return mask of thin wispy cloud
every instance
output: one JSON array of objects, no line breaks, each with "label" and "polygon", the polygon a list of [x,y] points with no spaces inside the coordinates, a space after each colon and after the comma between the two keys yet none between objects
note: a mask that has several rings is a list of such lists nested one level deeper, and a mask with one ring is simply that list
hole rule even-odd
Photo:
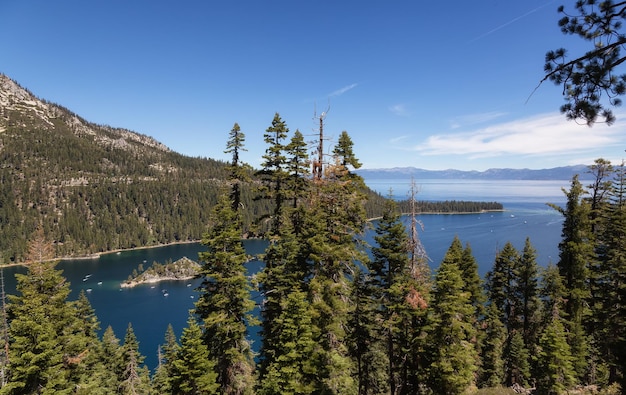
[{"label": "thin wispy cloud", "polygon": [[410,114],[405,104],[396,104],[389,107],[389,111],[398,116],[406,116],[410,115]]},{"label": "thin wispy cloud", "polygon": [[554,1],[550,1],[527,12],[505,23],[498,26],[479,36],[469,41],[469,44],[479,40],[484,38],[522,19],[536,12],[552,3]]},{"label": "thin wispy cloud", "polygon": [[400,136],[392,138],[389,141],[390,143],[395,144],[402,142],[403,141],[405,141],[411,136],[405,135],[401,136]]},{"label": "thin wispy cloud", "polygon": [[471,114],[455,118],[450,121],[450,127],[453,129],[457,129],[462,127],[466,127],[492,121],[508,114],[501,112],[487,112],[485,113]]},{"label": "thin wispy cloud", "polygon": [[329,94],[329,97],[336,97],[341,95],[353,89],[359,85],[356,83],[354,83],[339,89]]},{"label": "thin wispy cloud", "polygon": [[511,155],[555,155],[590,152],[592,150],[619,144],[625,144],[622,130],[615,125],[611,127],[604,125],[595,125],[593,129],[565,120],[562,114],[544,114],[535,117],[494,125],[469,132],[441,134],[429,136],[424,142],[412,148],[424,155],[462,155],[472,159]]}]

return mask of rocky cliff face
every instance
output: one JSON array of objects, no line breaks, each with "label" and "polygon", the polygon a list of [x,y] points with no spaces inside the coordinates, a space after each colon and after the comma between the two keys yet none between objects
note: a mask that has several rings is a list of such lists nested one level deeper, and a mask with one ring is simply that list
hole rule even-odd
[{"label": "rocky cliff face", "polygon": [[[121,128],[115,128],[104,125],[97,125],[90,123],[63,107],[40,99],[5,75],[0,74],[0,131],[6,131],[9,120],[7,115],[9,111],[15,111],[25,116],[33,123],[46,125],[53,130],[58,124],[54,120],[62,120],[64,125],[68,127],[78,137],[92,136],[99,145],[128,150],[136,150],[137,146],[129,143],[135,143],[148,147],[166,152],[170,151],[168,147],[150,137]],[[29,126],[24,120],[20,126]]]}]

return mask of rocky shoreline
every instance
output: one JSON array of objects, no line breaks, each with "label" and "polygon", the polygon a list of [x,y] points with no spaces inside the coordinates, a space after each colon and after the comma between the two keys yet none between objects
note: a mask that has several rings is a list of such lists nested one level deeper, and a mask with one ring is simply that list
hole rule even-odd
[{"label": "rocky shoreline", "polygon": [[184,257],[174,262],[170,262],[165,264],[161,264],[156,262],[152,264],[152,266],[145,270],[140,270],[139,274],[136,269],[131,276],[119,286],[123,288],[131,288],[142,284],[151,283],[155,283],[163,281],[187,281],[196,277],[200,269],[200,264],[186,257]]}]

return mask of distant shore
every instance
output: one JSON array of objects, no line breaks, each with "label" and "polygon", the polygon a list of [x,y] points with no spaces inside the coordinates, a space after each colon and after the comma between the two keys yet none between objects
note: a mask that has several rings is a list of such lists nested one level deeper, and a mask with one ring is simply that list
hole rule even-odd
[{"label": "distant shore", "polygon": [[[49,261],[58,261],[63,260],[65,261],[82,260],[99,259],[103,255],[118,253],[130,251],[156,248],[163,247],[181,244],[188,244],[199,243],[200,239],[195,241],[181,241],[147,246],[143,246],[124,249],[118,249],[107,251],[99,252],[87,255],[75,256],[55,257]],[[28,266],[34,261],[30,261],[26,262],[14,263],[9,263],[1,264],[0,268],[18,266]]]},{"label": "distant shore", "polygon": [[[201,240],[192,240],[190,241],[180,241],[155,245],[134,247],[133,248],[119,249],[94,253],[88,255],[57,257],[51,260],[63,260],[65,261],[80,260],[99,259],[103,255],[105,255],[129,251],[148,249],[163,247],[174,245],[199,243]],[[417,215],[458,215],[481,214],[492,212],[504,212],[508,210],[504,209],[494,209],[492,210],[483,210],[475,212],[418,212]],[[8,263],[0,265],[0,268],[16,266],[27,266],[33,262],[22,262],[20,263]],[[371,221],[378,220],[383,217],[376,217],[372,218],[368,218],[367,221]],[[401,213],[402,216],[410,215],[410,213]]]}]

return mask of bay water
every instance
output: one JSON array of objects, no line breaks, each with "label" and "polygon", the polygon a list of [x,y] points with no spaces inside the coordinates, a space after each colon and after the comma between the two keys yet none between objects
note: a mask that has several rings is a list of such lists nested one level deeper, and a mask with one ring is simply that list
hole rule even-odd
[{"label": "bay water", "polygon": [[[419,235],[429,257],[432,269],[436,268],[456,235],[464,245],[468,242],[479,265],[479,271],[482,276],[491,268],[496,252],[510,241],[520,252],[527,236],[537,251],[537,261],[540,266],[558,262],[558,244],[561,237],[562,215],[545,204],[551,203],[563,206],[566,198],[560,188],[569,188],[569,180],[541,181],[425,180],[417,183],[417,200],[452,200],[497,201],[504,204],[504,211],[475,214],[436,214],[422,215],[418,218],[423,226]],[[146,268],[154,262],[163,263],[185,257],[196,260],[205,247],[196,242],[105,254],[95,259],[61,260],[57,267],[70,282],[72,291],[70,298],[75,299],[82,290],[86,293],[101,323],[101,332],[109,325],[122,342],[127,326],[131,323],[140,344],[140,352],[146,356],[146,364],[153,372],[157,364],[157,348],[163,341],[168,324],[172,325],[178,338],[181,334],[197,296],[196,290],[201,280],[183,281],[168,281],[152,284],[145,284],[130,288],[121,288],[120,284],[141,264]],[[404,179],[366,180],[368,186],[386,196],[391,189],[394,199],[406,199],[411,181]],[[7,293],[15,293],[15,273],[26,273],[25,267],[16,266],[4,268],[5,288]],[[252,255],[262,253],[268,242],[261,240],[245,240],[246,251]],[[263,264],[254,259],[247,264],[249,272],[256,272]],[[252,328],[253,347],[258,350],[258,333]],[[366,241],[373,242],[373,229],[366,236]],[[259,299],[259,295],[254,293],[253,298]]]}]

